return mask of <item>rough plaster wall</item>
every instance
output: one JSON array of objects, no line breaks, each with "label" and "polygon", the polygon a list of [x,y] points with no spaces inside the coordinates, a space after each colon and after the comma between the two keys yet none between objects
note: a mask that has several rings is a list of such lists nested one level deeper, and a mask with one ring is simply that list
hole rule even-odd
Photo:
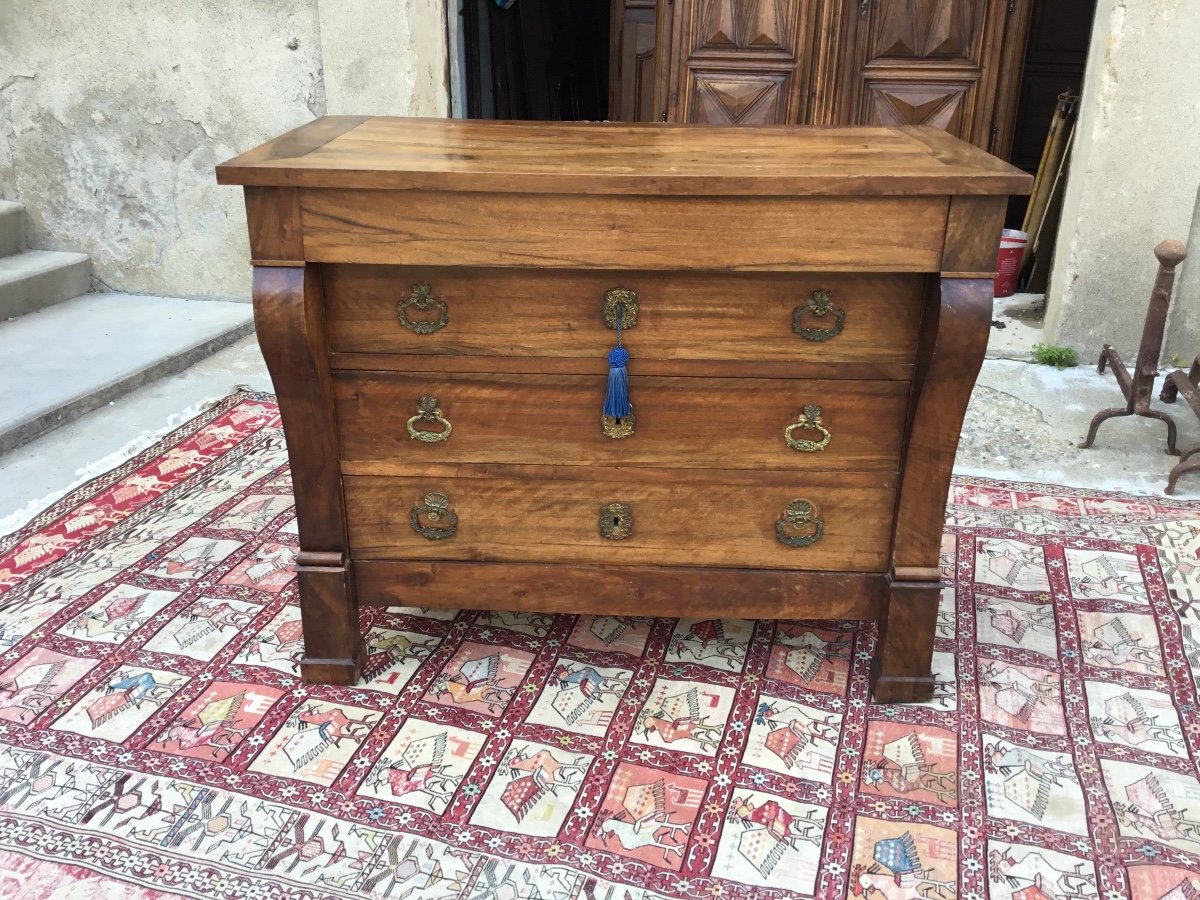
[{"label": "rough plaster wall", "polygon": [[445,0],[320,0],[320,19],[326,92],[330,115],[382,115],[447,116],[449,105]]},{"label": "rough plaster wall", "polygon": [[[1179,358],[1179,363],[1185,368],[1190,367],[1191,362],[1200,352],[1200,190],[1196,195],[1189,236],[1179,235],[1187,244],[1193,262],[1180,267],[1175,290],[1175,296],[1170,310],[1168,322],[1168,336],[1165,345],[1164,360],[1174,356]],[[1195,149],[1191,152],[1200,154],[1200,133],[1195,136]]]},{"label": "rough plaster wall", "polygon": [[[1157,265],[1151,249],[1165,237],[1188,240],[1200,177],[1200,1],[1185,0],[1100,0],[1084,88],[1046,313],[1047,336],[1055,342],[1077,348],[1087,359],[1107,341],[1131,360],[1138,345],[1145,307]],[[1188,337],[1178,324],[1196,319],[1183,306],[1200,302],[1200,291],[1181,297],[1163,351],[1190,358],[1199,349],[1200,330]],[[1200,258],[1200,246],[1192,244],[1192,254]]]},{"label": "rough plaster wall", "polygon": [[91,254],[94,274],[103,287],[134,292],[205,298],[248,298],[249,291],[248,244],[240,189],[215,186],[213,165],[325,112],[316,0],[167,0],[163,2],[51,0],[0,0],[0,197],[26,203],[34,247],[79,250]]}]

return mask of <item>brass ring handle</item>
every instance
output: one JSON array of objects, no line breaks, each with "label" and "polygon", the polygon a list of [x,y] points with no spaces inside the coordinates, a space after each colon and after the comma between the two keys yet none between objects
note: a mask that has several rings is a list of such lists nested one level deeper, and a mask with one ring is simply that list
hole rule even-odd
[{"label": "brass ring handle", "polygon": [[[809,341],[822,342],[830,339],[841,333],[844,327],[846,315],[845,309],[833,307],[831,290],[820,289],[813,292],[810,303],[796,308],[793,313],[793,332]],[[804,325],[803,319],[806,312],[820,318],[832,315],[836,318],[834,324],[826,329]]]},{"label": "brass ring handle", "polygon": [[[397,316],[401,325],[415,334],[424,335],[433,333],[444,327],[448,321],[448,309],[447,304],[431,295],[431,286],[427,283],[416,283],[411,286],[411,297],[397,301]],[[421,312],[436,310],[437,318],[433,320],[422,319],[414,320],[409,317],[409,309]]]},{"label": "brass ring handle", "polygon": [[[413,507],[410,513],[410,525],[417,534],[429,540],[440,540],[453,537],[456,533],[458,525],[458,517],[450,507],[450,500],[446,494],[441,492],[431,492],[425,496],[422,504]],[[421,520],[423,515],[429,523],[446,523],[435,527],[424,524]]]},{"label": "brass ring handle", "polygon": [[[829,445],[832,436],[830,431],[823,425],[821,417],[822,408],[814,404],[805,405],[803,412],[795,423],[788,426],[784,431],[785,441],[790,448],[799,452],[813,453],[822,451]],[[792,437],[795,430],[806,430],[819,432],[822,436],[819,441],[809,439]]]},{"label": "brass ring handle", "polygon": [[618,310],[621,314],[621,328],[627,330],[637,325],[639,308],[636,292],[627,289],[615,288],[605,292],[605,298],[603,308],[603,317],[608,327],[615,330],[617,326],[617,320]]},{"label": "brass ring handle", "polygon": [[790,547],[807,547],[819,541],[824,535],[824,518],[816,514],[813,502],[803,499],[790,501],[785,514],[774,523],[778,541]]},{"label": "brass ring handle", "polygon": [[610,503],[601,508],[599,520],[599,529],[601,536],[608,540],[622,540],[629,537],[633,531],[633,518],[631,509],[627,504],[619,503]]},{"label": "brass ring handle", "polygon": [[[418,399],[418,414],[407,420],[407,429],[411,439],[429,443],[446,441],[450,437],[453,427],[449,421],[443,417],[436,396],[424,395]],[[418,429],[414,426],[418,422],[436,423],[442,425],[442,430],[437,431]]]}]

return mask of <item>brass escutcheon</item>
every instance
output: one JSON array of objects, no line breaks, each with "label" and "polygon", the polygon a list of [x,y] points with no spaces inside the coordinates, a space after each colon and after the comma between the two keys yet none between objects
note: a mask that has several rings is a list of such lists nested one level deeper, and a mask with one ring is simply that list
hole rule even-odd
[{"label": "brass escutcheon", "polygon": [[[437,398],[429,395],[422,395],[418,401],[419,413],[407,420],[407,428],[410,438],[424,442],[440,442],[445,441],[450,437],[452,430],[452,424],[442,416],[442,411],[438,406]],[[414,427],[417,422],[439,423],[442,427],[441,431],[421,430]]]},{"label": "brass escutcheon", "polygon": [[631,536],[633,529],[633,519],[631,509],[627,504],[619,503],[610,503],[601,508],[599,520],[599,528],[601,536],[609,540],[621,540]]},{"label": "brass escutcheon", "polygon": [[[416,283],[411,286],[411,297],[397,302],[397,315],[401,324],[413,333],[421,335],[430,334],[444,328],[448,321],[448,309],[447,304],[431,295],[431,286],[427,283]],[[413,320],[409,318],[409,309],[424,312],[437,310],[437,320]]]},{"label": "brass escutcheon", "polygon": [[[823,451],[831,441],[831,433],[822,423],[821,415],[823,410],[819,405],[809,404],[804,407],[803,413],[799,416],[797,421],[786,428],[784,432],[786,444],[795,451],[810,453]],[[800,429],[820,432],[822,437],[819,441],[794,437],[793,432]]]},{"label": "brass escutcheon", "polygon": [[[844,309],[833,307],[832,294],[828,289],[820,289],[813,292],[810,303],[796,308],[793,314],[793,332],[809,341],[820,342],[828,340],[843,332],[846,314]],[[804,325],[803,318],[806,313],[822,318],[831,315],[835,316],[835,323],[830,328],[819,328]]]},{"label": "brass escutcheon", "polygon": [[798,499],[790,502],[785,513],[775,523],[777,539],[788,547],[804,547],[812,545],[822,538],[824,533],[823,517],[815,514],[815,508],[811,501]]},{"label": "brass escutcheon", "polygon": [[627,330],[637,325],[639,309],[636,292],[626,289],[617,288],[606,291],[603,309],[603,316],[608,327],[615,330],[617,326],[618,309],[622,311],[621,325],[622,329]]},{"label": "brass escutcheon", "polygon": [[[450,507],[450,498],[443,492],[431,492],[425,496],[422,504],[413,507],[410,513],[410,525],[417,534],[429,540],[439,540],[453,537],[457,531],[458,517]],[[422,515],[429,523],[447,523],[436,527],[432,527],[421,522]]]},{"label": "brass escutcheon", "polygon": [[630,415],[620,418],[601,415],[601,422],[602,435],[612,439],[623,439],[633,435],[636,427],[636,417],[630,405]]}]

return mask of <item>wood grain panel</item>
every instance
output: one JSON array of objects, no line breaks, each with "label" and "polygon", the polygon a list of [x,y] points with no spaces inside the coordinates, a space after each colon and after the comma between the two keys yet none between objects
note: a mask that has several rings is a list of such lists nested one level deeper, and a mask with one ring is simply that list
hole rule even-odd
[{"label": "wood grain panel", "polygon": [[419,265],[437,265],[449,260],[468,266],[520,266],[663,270],[913,272],[935,271],[939,265],[948,199],[944,197],[804,198],[722,197],[694,198],[591,195],[561,195],[551,204],[539,195],[460,192],[317,190],[300,191],[306,258],[323,262]]},{"label": "wood grain panel", "polygon": [[265,260],[302,262],[304,258],[298,191],[294,189],[275,189],[247,186],[244,190],[244,199],[246,207],[251,255],[254,260]]},{"label": "wood grain panel", "polygon": [[651,123],[527,122],[376,117],[347,130],[345,121],[323,118],[216,167],[218,183],[427,192],[549,193],[577,196],[584,184],[589,195],[615,194],[742,197],[1003,194],[1028,190],[1030,176],[969,145],[953,162],[914,138],[927,129],[762,127],[752,137],[728,128]]},{"label": "wood grain panel", "polygon": [[[603,321],[604,292],[620,286],[638,294],[639,321],[624,337],[632,357],[631,372],[645,360],[746,360],[745,376],[754,376],[758,363],[911,363],[916,351],[924,278],[919,276],[822,274],[732,276],[715,273],[555,272],[532,269],[471,270],[462,268],[327,266],[323,268],[331,350],[338,352],[389,352],[451,356],[543,357],[593,359],[600,373],[616,335]],[[830,289],[834,305],[847,312],[842,333],[824,342],[808,341],[793,332],[793,310],[808,303],[817,289]],[[399,324],[395,304],[408,296],[414,282],[429,282],[434,296],[448,304],[448,325],[433,334],[416,335]],[[834,325],[832,317],[805,323],[826,327]]]},{"label": "wood grain panel", "polygon": [[371,606],[410,606],[574,613],[595,612],[595,597],[603,597],[604,615],[643,616],[650,611],[659,616],[722,617],[732,614],[754,618],[874,619],[881,613],[887,579],[880,575],[647,566],[641,567],[409,561],[361,560],[354,565],[361,603]]},{"label": "wood grain panel", "polygon": [[995,272],[1000,239],[1007,207],[1007,198],[975,197],[956,197],[951,201],[942,264],[942,273],[972,273]]},{"label": "wood grain panel", "polygon": [[[788,473],[653,469],[607,469],[469,465],[429,466],[421,476],[399,477],[348,476],[344,477],[352,553],[356,559],[445,559],[598,564],[696,565],[839,571],[886,571],[896,476],[881,474]],[[775,525],[793,499],[810,499],[824,519],[825,536],[811,547],[790,548],[777,541]],[[434,490],[446,493],[459,520],[456,536],[431,542],[410,529],[410,511]],[[599,532],[600,511],[608,503],[628,503],[634,519],[633,534],[623,540],[606,540]]]},{"label": "wood grain panel", "polygon": [[[337,372],[333,382],[344,474],[407,474],[429,462],[455,462],[767,469],[798,472],[837,470],[897,471],[909,386],[907,382],[843,382],[831,391],[825,382],[808,380],[669,378],[630,376],[630,390],[636,413],[636,434],[616,441],[601,434],[600,415],[607,379],[605,372],[590,376],[473,375],[443,373]],[[833,437],[823,451],[799,452],[786,445],[784,429],[797,420],[806,404],[822,405],[822,421]],[[423,395],[436,396],[443,417],[452,423],[450,438],[430,444],[410,437],[406,422],[417,413],[417,399]],[[820,441],[817,431],[797,430],[796,437]],[[420,430],[441,430],[418,422]]]},{"label": "wood grain panel", "polygon": [[[348,370],[447,373],[602,375],[607,375],[607,363],[594,357],[557,357],[441,356],[433,354],[340,352],[329,354],[332,368]],[[754,361],[755,377],[820,379],[827,382],[866,380],[912,380],[914,363],[885,360],[848,363],[826,363],[815,360],[786,361],[782,360]],[[639,375],[674,377],[745,378],[747,371],[745,360],[658,360],[639,357],[636,368]]]}]

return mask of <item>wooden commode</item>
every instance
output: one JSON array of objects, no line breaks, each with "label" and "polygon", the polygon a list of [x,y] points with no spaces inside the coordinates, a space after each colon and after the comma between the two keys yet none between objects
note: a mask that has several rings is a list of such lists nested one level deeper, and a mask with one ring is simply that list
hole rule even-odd
[{"label": "wooden commode", "polygon": [[[364,661],[358,605],[460,607],[655,616],[879,619],[881,633],[874,673],[879,702],[929,699],[944,508],[961,422],[990,331],[993,267],[1008,195],[1029,190],[1029,176],[933,128],[744,128],[326,117],[217,167],[220,183],[244,185],[254,269],[253,293],[258,336],[279,397],[295,485],[306,681],[351,684]],[[627,353],[629,415],[602,416],[617,342]]]}]

